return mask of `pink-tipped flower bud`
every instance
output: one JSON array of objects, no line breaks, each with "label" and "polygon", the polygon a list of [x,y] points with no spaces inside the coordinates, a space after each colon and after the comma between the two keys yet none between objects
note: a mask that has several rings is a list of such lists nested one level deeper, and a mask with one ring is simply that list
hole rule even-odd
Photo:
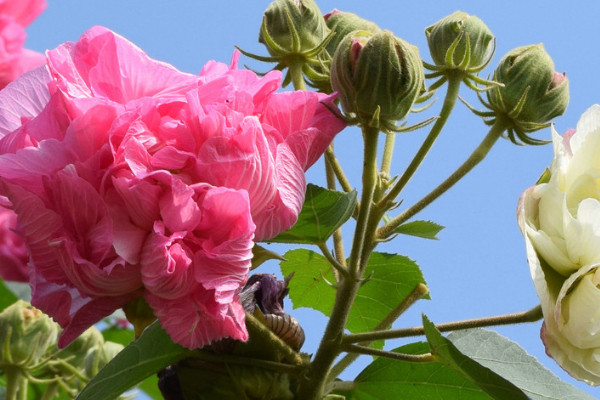
[{"label": "pink-tipped flower bud", "polygon": [[543,127],[555,117],[563,114],[569,102],[569,84],[565,74],[556,73],[553,61],[544,48],[543,43],[515,48],[503,57],[494,73],[493,80],[503,85],[487,92],[488,106],[498,115],[503,115],[511,121],[513,129],[524,143],[537,144],[539,141],[533,140],[534,143],[530,143],[525,133],[534,131]]},{"label": "pink-tipped flower bud", "polygon": [[332,61],[331,80],[332,89],[338,92],[340,101],[345,112],[356,116],[363,125],[372,123],[374,118],[378,120],[381,127],[387,127],[404,118],[409,112],[424,85],[424,72],[418,49],[387,31],[373,34],[365,31],[357,31],[347,35],[338,47]]}]

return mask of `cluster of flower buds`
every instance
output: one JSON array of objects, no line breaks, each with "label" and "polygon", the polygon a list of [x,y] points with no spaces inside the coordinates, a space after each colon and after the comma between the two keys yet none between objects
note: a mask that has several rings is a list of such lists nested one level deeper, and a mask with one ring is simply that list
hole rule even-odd
[{"label": "cluster of flower buds", "polygon": [[120,344],[105,341],[99,330],[93,327],[89,329],[68,346],[62,349],[58,349],[57,342],[59,327],[52,319],[25,301],[19,300],[0,313],[0,372],[4,372],[8,379],[13,379],[16,375],[22,375],[20,379],[36,378],[36,382],[57,383],[62,389],[67,391],[69,397],[74,397],[84,386],[106,364],[124,347]]}]

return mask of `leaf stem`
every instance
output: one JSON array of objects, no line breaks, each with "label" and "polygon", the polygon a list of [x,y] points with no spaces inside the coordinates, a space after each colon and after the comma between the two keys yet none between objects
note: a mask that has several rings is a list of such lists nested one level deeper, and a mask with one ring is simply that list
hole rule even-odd
[{"label": "leaf stem", "polygon": [[348,271],[345,265],[340,264],[336,258],[334,258],[325,243],[317,243],[318,246],[324,256],[329,262],[334,269],[344,277],[349,277]]},{"label": "leaf stem", "polygon": [[480,144],[462,164],[445,180],[419,201],[383,226],[378,229],[376,237],[380,240],[384,240],[394,233],[395,229],[430,204],[449,189],[469,172],[486,157],[490,150],[501,135],[505,130],[508,125],[503,117],[498,117],[488,133]]},{"label": "leaf stem", "polygon": [[[386,330],[413,304],[427,294],[429,290],[425,284],[418,283],[408,296],[393,309],[374,329],[374,331]],[[328,382],[332,381],[357,359],[359,355],[358,353],[348,353],[332,367],[327,378]],[[370,346],[373,340],[359,342],[363,346]]]},{"label": "leaf stem", "polygon": [[[441,332],[446,332],[450,331],[502,325],[532,322],[538,321],[543,317],[540,304],[532,309],[522,312],[479,318],[436,324],[436,328]],[[408,337],[420,336],[425,334],[424,326],[401,329],[369,332],[345,335],[341,342],[345,344],[378,340],[394,339]]]},{"label": "leaf stem", "polygon": [[408,166],[398,181],[386,196],[379,203],[380,206],[393,202],[412,177],[432,147],[437,138],[441,132],[455,105],[458,97],[460,85],[462,80],[462,74],[456,71],[448,76],[448,87],[439,117],[432,127],[430,132]]},{"label": "leaf stem", "polygon": [[414,362],[432,362],[437,360],[431,353],[421,354],[411,354],[399,353],[376,349],[368,347],[357,345],[352,344],[348,344],[343,346],[344,351],[351,352],[364,355],[369,355],[387,358],[401,361]]}]

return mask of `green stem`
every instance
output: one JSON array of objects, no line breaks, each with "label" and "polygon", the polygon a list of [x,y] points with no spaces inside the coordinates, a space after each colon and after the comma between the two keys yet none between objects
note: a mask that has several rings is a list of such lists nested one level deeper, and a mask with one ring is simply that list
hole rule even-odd
[{"label": "green stem", "polygon": [[397,353],[383,350],[375,349],[368,347],[357,345],[348,344],[343,346],[344,351],[352,352],[363,355],[369,355],[387,358],[401,361],[414,362],[431,362],[436,361],[435,357],[431,353],[423,354],[411,354]]},{"label": "green stem", "polygon": [[[469,329],[474,328],[494,326],[533,322],[540,320],[543,316],[541,306],[538,305],[532,309],[522,312],[479,318],[471,319],[440,324],[436,324],[436,328],[441,332]],[[345,335],[342,341],[345,344],[369,341],[392,339],[425,335],[424,327],[423,326],[410,328],[393,330],[379,331]]]},{"label": "green stem", "polygon": [[306,87],[304,79],[303,71],[303,62],[292,62],[289,66],[289,73],[290,73],[293,86],[297,90],[306,90]]},{"label": "green stem", "polygon": [[[338,266],[346,267],[345,254],[341,228],[339,228],[334,231],[332,239],[333,239],[334,254],[336,258]],[[336,175],[333,166],[329,159],[325,156],[325,165],[327,185],[328,189],[332,190],[336,190]],[[334,147],[333,149],[333,142],[326,150],[331,153],[335,160]],[[338,281],[339,281],[339,278],[337,270],[335,274]],[[335,263],[331,265],[335,267]]]},{"label": "green stem", "polygon": [[377,152],[379,129],[370,127],[363,127],[364,149],[364,154],[362,184],[362,194],[360,203],[360,207],[355,230],[350,257],[349,265],[350,271],[357,279],[361,278],[360,274],[361,266],[366,265],[366,260],[361,260],[364,247],[370,247],[370,243],[365,243],[365,239],[367,235],[367,228],[371,212],[373,197],[377,182],[378,173],[377,168]]},{"label": "green stem", "polygon": [[395,229],[430,204],[449,189],[469,172],[486,157],[492,147],[507,127],[507,123],[502,117],[498,117],[488,133],[480,144],[462,164],[444,181],[415,204],[396,217],[391,220],[385,225],[378,229],[376,238],[383,240],[387,238],[394,233]]},{"label": "green stem", "polygon": [[412,177],[430,150],[443,128],[456,103],[458,96],[460,85],[462,81],[463,74],[456,71],[448,77],[448,87],[439,117],[432,127],[430,132],[408,166],[398,181],[390,191],[385,198],[380,201],[380,205],[388,204],[394,201]]},{"label": "green stem", "polygon": [[385,135],[385,141],[380,171],[388,180],[390,176],[391,165],[394,149],[396,134],[394,133],[389,133]]},{"label": "green stem", "polygon": [[337,259],[333,257],[331,253],[325,243],[318,243],[317,245],[321,251],[323,255],[329,262],[336,272],[337,281],[341,280],[339,279],[339,274],[345,277],[348,277],[348,272],[346,266],[339,263]]},{"label": "green stem", "polygon": [[[374,331],[385,330],[389,329],[394,321],[396,321],[409,307],[428,293],[429,291],[426,285],[419,283],[404,300],[395,307],[374,329]],[[357,359],[359,355],[358,353],[348,353],[337,363],[332,367],[327,379],[328,383],[332,381]],[[369,346],[373,343],[372,339],[371,341],[366,341],[359,343],[363,346]]]},{"label": "green stem", "polygon": [[22,382],[24,379],[22,372],[19,367],[13,366],[7,366],[3,368],[3,372],[6,377],[5,392],[5,400],[17,400],[19,399],[18,395],[21,388]]},{"label": "green stem", "polygon": [[22,377],[20,381],[19,396],[19,400],[27,400],[28,396],[28,381],[26,378]]},{"label": "green stem", "polygon": [[345,192],[351,192],[353,189],[343,170],[336,157],[333,151],[328,148],[325,152],[325,157],[327,161],[333,170],[338,181]]},{"label": "green stem", "polygon": [[375,128],[363,127],[364,152],[361,205],[358,215],[348,267],[349,276],[341,280],[337,288],[336,297],[333,309],[318,349],[308,371],[300,380],[297,397],[304,400],[320,400],[323,394],[327,375],[332,364],[341,351],[341,341],[349,313],[361,283],[362,273],[367,260],[361,259],[364,247],[370,248],[371,243],[365,243],[365,238],[373,235],[366,232],[367,223],[369,219],[374,191],[377,181],[377,147],[379,130]]}]

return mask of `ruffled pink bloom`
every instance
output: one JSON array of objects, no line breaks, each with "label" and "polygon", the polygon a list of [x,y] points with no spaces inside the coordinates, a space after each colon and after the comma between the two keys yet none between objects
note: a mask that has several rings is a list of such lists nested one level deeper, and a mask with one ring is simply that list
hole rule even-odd
[{"label": "ruffled pink bloom", "polygon": [[248,276],[254,240],[270,238],[295,223],[305,192],[304,171],[318,159],[335,134],[345,126],[320,102],[333,100],[312,92],[278,93],[280,72],[258,78],[253,72],[236,70],[237,54],[231,67],[210,61],[199,76],[181,73],[169,65],[148,58],[140,49],[103,27],[93,27],[76,43],[67,43],[47,53],[47,69],[35,69],[0,92],[0,190],[9,198],[18,216],[19,230],[31,254],[32,304],[53,316],[65,329],[58,344],[67,344],[92,324],[143,294],[161,323],[175,341],[190,348],[201,347],[223,337],[247,340],[243,311],[238,295]]},{"label": "ruffled pink bloom", "polygon": [[4,88],[7,84],[14,80],[24,72],[28,71],[45,63],[45,58],[42,54],[29,50],[23,48],[26,37],[25,29],[46,7],[46,0],[0,0],[0,89]]},{"label": "ruffled pink bloom", "polygon": [[27,266],[28,258],[26,247],[22,237],[16,233],[17,216],[11,209],[5,208],[0,206],[0,277],[4,280],[8,281],[27,282],[28,278]]}]

